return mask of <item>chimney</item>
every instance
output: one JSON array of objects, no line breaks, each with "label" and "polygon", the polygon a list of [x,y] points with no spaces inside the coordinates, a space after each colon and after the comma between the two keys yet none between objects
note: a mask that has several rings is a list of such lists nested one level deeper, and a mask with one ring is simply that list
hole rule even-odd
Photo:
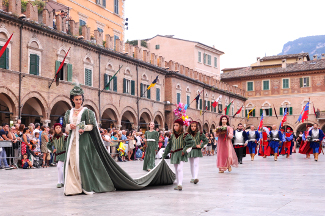
[{"label": "chimney", "polygon": [[303,62],[303,57],[301,56],[299,57],[298,58],[298,64],[302,64]]},{"label": "chimney", "polygon": [[317,60],[317,54],[316,54],[314,55],[313,56],[313,60]]},{"label": "chimney", "polygon": [[325,53],[322,53],[321,55],[321,59],[325,59]]},{"label": "chimney", "polygon": [[261,65],[260,64],[260,57],[257,57],[257,66]]},{"label": "chimney", "polygon": [[282,59],[282,68],[286,68],[286,59]]}]

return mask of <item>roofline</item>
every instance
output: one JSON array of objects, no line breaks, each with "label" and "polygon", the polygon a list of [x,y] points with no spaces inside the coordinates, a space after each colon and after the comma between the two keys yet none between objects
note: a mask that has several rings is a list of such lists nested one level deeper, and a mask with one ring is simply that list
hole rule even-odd
[{"label": "roofline", "polygon": [[[287,59],[296,58],[301,56],[305,57],[306,56],[308,61],[310,60],[309,53],[298,53],[296,54],[279,55],[271,56],[266,56],[262,58],[259,59],[262,61],[274,60],[281,59]],[[286,56],[289,55],[298,55],[294,57],[290,57],[286,58],[282,56]],[[267,57],[272,57],[272,59],[263,59],[265,58],[269,58]]]}]

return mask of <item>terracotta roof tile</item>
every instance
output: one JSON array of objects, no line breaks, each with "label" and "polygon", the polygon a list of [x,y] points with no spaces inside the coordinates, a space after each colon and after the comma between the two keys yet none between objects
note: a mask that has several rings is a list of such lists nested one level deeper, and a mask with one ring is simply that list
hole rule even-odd
[{"label": "terracotta roof tile", "polygon": [[280,59],[295,58],[300,57],[304,57],[306,56],[309,61],[309,53],[300,53],[298,54],[294,54],[282,55],[268,56],[261,58],[261,61],[270,60]]}]

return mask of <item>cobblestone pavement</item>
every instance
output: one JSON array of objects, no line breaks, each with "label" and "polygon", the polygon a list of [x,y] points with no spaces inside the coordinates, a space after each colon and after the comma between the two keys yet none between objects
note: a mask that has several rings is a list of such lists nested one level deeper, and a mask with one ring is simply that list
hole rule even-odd
[{"label": "cobblestone pavement", "polygon": [[[199,184],[195,185],[189,183],[191,177],[189,163],[184,164],[184,176],[183,191],[173,191],[174,185],[167,186],[153,187],[138,191],[120,191],[89,195],[82,195],[65,197],[62,189],[56,189],[57,177],[57,169],[54,167],[29,170],[0,170],[0,215],[127,215],[131,216],[140,215],[257,215],[297,215],[324,215],[325,196],[324,198],[325,156],[321,154],[317,163],[312,159],[306,159],[300,154],[294,154],[290,159],[280,156],[277,162],[270,158],[265,159],[258,157],[252,162],[248,157],[244,159],[244,163],[230,173],[219,174],[216,165],[216,157],[205,157],[200,160]],[[142,161],[120,163],[118,164],[135,178],[147,173],[142,170]]]}]

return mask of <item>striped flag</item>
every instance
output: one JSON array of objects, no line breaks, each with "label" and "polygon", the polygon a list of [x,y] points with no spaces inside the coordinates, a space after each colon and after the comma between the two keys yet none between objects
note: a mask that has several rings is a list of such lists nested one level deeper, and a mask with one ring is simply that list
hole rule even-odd
[{"label": "striped flag", "polygon": [[247,119],[249,120],[249,116],[251,112],[253,112],[254,109],[255,111],[255,106],[252,110],[251,109],[247,115]]},{"label": "striped flag", "polygon": [[226,107],[224,110],[225,110],[225,114],[228,115],[229,114],[230,106],[233,102],[233,99]]},{"label": "striped flag", "polygon": [[7,47],[11,39],[12,39],[13,33],[12,34],[7,41],[3,47],[1,48],[0,53],[0,58],[1,58]]},{"label": "striped flag", "polygon": [[263,121],[264,119],[263,114],[262,112],[260,123],[258,129],[259,130],[261,130],[263,126]]},{"label": "striped flag", "polygon": [[158,75],[153,82],[147,87],[147,91],[148,90],[153,87],[154,87],[158,80]]}]

